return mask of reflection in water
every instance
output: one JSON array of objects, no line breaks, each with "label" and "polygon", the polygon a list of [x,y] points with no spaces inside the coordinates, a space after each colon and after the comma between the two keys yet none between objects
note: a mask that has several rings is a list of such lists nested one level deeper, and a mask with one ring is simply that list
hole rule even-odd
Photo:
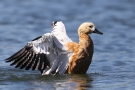
[{"label": "reflection in water", "polygon": [[85,74],[81,75],[74,75],[69,79],[72,81],[76,83],[77,85],[77,90],[84,90],[92,87],[92,83],[93,79],[89,76],[91,75]]},{"label": "reflection in water", "polygon": [[[93,80],[91,77],[91,74],[81,74],[67,75],[69,74],[63,75],[59,75],[53,76],[55,75],[49,75],[43,76],[39,74],[38,73],[38,72],[29,71],[17,69],[6,69],[2,68],[4,69],[0,69],[1,73],[0,74],[1,78],[0,79],[0,84],[3,80],[5,84],[6,82],[8,87],[13,86],[15,86],[14,88],[14,89],[17,88],[16,86],[19,86],[23,89],[27,88],[31,89],[31,87],[37,90],[38,88],[38,90],[42,88],[46,88],[56,90],[66,90],[64,89],[69,90],[83,90],[87,89],[92,88],[92,84]],[[23,87],[20,86],[23,83],[17,83],[20,82],[26,83],[31,86]],[[14,82],[14,84],[7,83],[10,81],[10,82]],[[15,72],[17,73],[14,73]]]},{"label": "reflection in water", "polygon": [[[85,74],[81,74],[77,75],[67,75],[68,79],[67,77],[65,81],[65,79],[60,81],[60,79],[58,82],[56,81],[55,85],[54,85],[57,90],[62,89],[69,89],[73,90],[71,89],[80,90],[84,90],[90,88],[92,88],[92,83],[93,79],[89,76],[91,75]],[[68,88],[66,87],[69,86]]]}]

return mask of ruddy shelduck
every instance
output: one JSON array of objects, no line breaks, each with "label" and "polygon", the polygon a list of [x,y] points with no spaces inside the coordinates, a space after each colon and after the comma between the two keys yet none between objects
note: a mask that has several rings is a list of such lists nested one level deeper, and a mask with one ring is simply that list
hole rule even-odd
[{"label": "ruddy shelduck", "polygon": [[26,46],[10,57],[6,59],[6,62],[12,62],[11,65],[16,65],[15,68],[19,68],[21,69],[25,68],[27,70],[31,69],[34,70],[40,70],[42,75],[57,74],[67,74],[65,73],[72,74],[82,74],[86,73],[91,63],[94,50],[94,46],[93,42],[91,38],[88,34],[95,33],[100,34],[104,34],[96,29],[94,24],[90,22],[85,22],[79,26],[81,27],[78,28],[79,42],[80,43],[76,43],[74,42],[67,36],[66,31],[64,24],[60,21],[54,21],[56,22],[52,22],[52,27],[53,29],[51,33],[47,33],[43,35],[38,37],[31,41],[26,44]]}]

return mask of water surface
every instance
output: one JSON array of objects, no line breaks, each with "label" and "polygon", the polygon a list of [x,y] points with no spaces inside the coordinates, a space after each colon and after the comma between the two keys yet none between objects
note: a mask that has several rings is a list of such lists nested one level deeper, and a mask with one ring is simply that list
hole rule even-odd
[{"label": "water surface", "polygon": [[[19,90],[36,90],[86,90],[84,89],[91,90],[135,90],[135,67],[134,63],[135,59],[135,15],[135,0],[115,0],[111,1],[105,0],[100,1],[98,0],[65,0],[67,1],[59,0],[47,0],[49,1],[43,0],[0,0],[0,63],[1,61],[0,68],[0,90]],[[29,41],[43,34],[51,31],[51,21],[59,20],[63,21],[67,29],[68,34],[72,40],[78,42],[78,38],[77,31],[78,27],[82,22],[89,21],[94,23],[98,29],[104,33],[103,35],[98,35],[94,34],[90,35],[94,41],[95,49],[92,63],[87,72],[87,74],[79,75],[68,75],[52,76],[54,75],[48,76],[41,76],[39,71],[29,71],[17,69],[13,67],[9,66],[9,63],[5,63],[5,59],[20,49]]]}]

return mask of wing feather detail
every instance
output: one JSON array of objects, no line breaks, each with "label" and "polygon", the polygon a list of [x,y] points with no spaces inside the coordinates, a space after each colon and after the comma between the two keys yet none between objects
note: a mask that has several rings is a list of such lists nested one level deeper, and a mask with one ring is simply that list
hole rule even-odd
[{"label": "wing feather detail", "polygon": [[36,70],[36,66],[37,66],[38,59],[35,58],[39,58],[38,57],[37,53],[33,59],[34,62],[32,66],[33,66],[32,69],[32,70]]},{"label": "wing feather detail", "polygon": [[31,57],[29,57],[29,62],[26,67],[25,69],[28,70],[32,67],[32,62],[33,64],[34,60],[32,60],[35,54],[32,52],[31,55]]},{"label": "wing feather detail", "polygon": [[74,52],[69,51],[67,47],[65,45],[70,42],[72,42],[72,40],[67,36],[66,31],[64,24],[60,21],[57,21],[53,27],[53,31],[51,33],[47,33],[34,39],[26,44],[25,47],[24,47],[13,55],[6,59],[5,61],[7,62],[11,62],[11,65],[15,65],[15,68],[25,69],[27,70],[31,69],[33,70],[37,70],[41,71],[42,76],[43,75],[54,74],[64,74],[68,67],[69,61],[73,53]]},{"label": "wing feather detail", "polygon": [[15,68],[18,68],[27,70],[31,69],[33,70],[37,70],[41,71],[41,74],[56,74],[54,73],[62,74],[66,71],[68,63],[69,58],[69,54],[72,52],[69,52],[65,46],[59,42],[59,41],[55,36],[53,33],[47,33],[42,36],[38,37],[35,39],[27,43],[26,46],[10,57],[6,59],[6,62],[12,62],[11,65],[15,65]]}]

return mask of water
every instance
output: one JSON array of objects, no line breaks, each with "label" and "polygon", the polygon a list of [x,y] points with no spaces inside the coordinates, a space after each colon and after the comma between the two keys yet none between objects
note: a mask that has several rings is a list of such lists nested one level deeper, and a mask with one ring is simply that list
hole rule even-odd
[{"label": "water", "polygon": [[[72,0],[38,0],[0,0],[0,63],[1,61],[0,68],[0,90],[34,90],[86,90],[84,89],[91,90],[135,90],[135,67],[134,63],[135,59],[135,15],[135,0],[112,0],[114,1],[104,0]],[[78,42],[78,38],[77,31],[78,27],[81,23],[86,21],[90,21],[94,23],[98,29],[104,33],[103,35],[98,35],[94,34],[90,35],[94,41],[95,49],[92,63],[87,72],[87,74],[79,75],[71,75],[49,76],[41,76],[39,71],[29,71],[17,69],[13,67],[9,66],[9,63],[5,63],[4,60],[5,59],[17,51],[25,45],[29,41],[43,34],[51,31],[51,22],[56,20],[62,20],[66,26],[68,35],[70,36],[72,40]]]}]

